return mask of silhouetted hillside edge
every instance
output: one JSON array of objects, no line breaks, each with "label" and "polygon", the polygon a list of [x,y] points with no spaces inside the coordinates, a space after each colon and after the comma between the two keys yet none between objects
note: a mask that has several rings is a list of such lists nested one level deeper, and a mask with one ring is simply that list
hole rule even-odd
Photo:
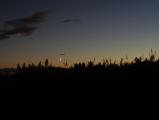
[{"label": "silhouetted hillside edge", "polygon": [[102,63],[95,64],[94,61],[90,61],[87,63],[81,63],[73,64],[75,65],[69,67],[68,64],[65,63],[63,68],[51,66],[47,58],[43,66],[41,61],[40,63],[39,61],[38,65],[33,64],[26,65],[25,63],[22,65],[18,64],[17,67],[16,71],[14,74],[6,75],[1,75],[1,82],[11,81],[15,81],[19,84],[27,85],[27,84],[31,85],[32,84],[38,84],[43,85],[44,82],[46,86],[52,83],[81,82],[85,83],[98,82],[100,81],[105,82],[118,82],[118,83],[122,82],[143,83],[153,81],[158,81],[159,65],[159,59],[156,59],[155,53],[151,51],[151,54],[149,58],[136,57],[133,61],[129,62],[123,62],[124,60],[122,57],[119,63],[113,62],[111,60],[105,60],[104,59]]}]

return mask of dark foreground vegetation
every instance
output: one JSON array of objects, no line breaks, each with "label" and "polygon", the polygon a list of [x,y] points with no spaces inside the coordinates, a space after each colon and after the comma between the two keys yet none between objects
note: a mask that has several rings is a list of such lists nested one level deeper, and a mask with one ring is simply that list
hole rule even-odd
[{"label": "dark foreground vegetation", "polygon": [[103,60],[103,62],[102,63],[94,64],[94,61],[89,61],[87,64],[83,63],[74,64],[74,66],[69,68],[67,64],[66,63],[64,68],[52,67],[54,66],[49,65],[49,63],[47,59],[44,64],[43,66],[41,62],[37,65],[32,64],[26,66],[25,64],[21,65],[23,66],[17,65],[17,69],[12,73],[8,74],[1,74],[0,77],[1,86],[0,87],[56,87],[57,83],[59,85],[67,86],[66,85],[98,85],[98,84],[107,85],[107,83],[120,84],[147,84],[152,83],[156,84],[159,79],[159,59],[155,59],[155,55],[156,54],[152,53],[149,58],[136,57],[133,62],[124,62],[123,58],[119,63],[112,62],[111,60]]}]

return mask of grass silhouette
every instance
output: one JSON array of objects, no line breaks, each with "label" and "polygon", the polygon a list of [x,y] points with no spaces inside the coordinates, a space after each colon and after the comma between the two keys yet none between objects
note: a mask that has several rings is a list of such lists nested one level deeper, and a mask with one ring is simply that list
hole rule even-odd
[{"label": "grass silhouette", "polygon": [[134,61],[128,62],[123,62],[124,60],[122,57],[119,63],[113,62],[112,61],[107,59],[105,61],[104,59],[102,63],[95,64],[94,60],[87,63],[79,63],[75,64],[71,67],[69,67],[67,62],[63,64],[66,66],[64,68],[56,67],[49,65],[49,61],[47,58],[43,66],[41,62],[39,62],[37,66],[34,63],[27,65],[25,63],[21,66],[19,63],[17,66],[16,71],[14,74],[6,75],[0,75],[1,82],[1,86],[5,85],[6,86],[11,86],[26,87],[30,86],[35,87],[35,86],[44,87],[52,87],[58,83],[61,85],[66,85],[74,83],[78,83],[78,85],[83,84],[90,84],[94,83],[95,84],[100,82],[105,83],[110,83],[108,82],[117,83],[126,83],[126,82],[138,84],[141,83],[145,83],[156,82],[158,81],[159,59],[156,59],[156,53],[151,50],[151,52],[149,58],[135,57]]}]

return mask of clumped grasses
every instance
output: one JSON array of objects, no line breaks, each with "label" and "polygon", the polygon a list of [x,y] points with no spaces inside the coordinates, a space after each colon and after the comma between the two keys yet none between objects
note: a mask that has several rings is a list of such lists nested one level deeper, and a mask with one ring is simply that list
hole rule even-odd
[{"label": "clumped grasses", "polygon": [[159,65],[159,59],[156,58],[156,52],[155,52],[151,50],[151,52],[148,58],[139,57],[135,57],[133,61],[127,62],[128,58],[128,56],[125,61],[122,57],[118,63],[115,61],[110,60],[112,59],[106,59],[99,63],[95,64],[95,60],[91,60],[87,63],[82,62],[74,64],[73,66],[69,66],[67,62],[63,64],[66,67],[55,67],[50,64],[48,59],[47,58],[43,65],[41,61],[36,65],[33,63],[26,65],[25,63],[22,65],[18,64],[17,66],[16,73],[12,75],[8,76],[1,76],[0,78],[17,81],[18,84],[23,83],[23,85],[33,85],[41,83],[42,86],[44,83],[48,83],[44,85],[52,85],[54,83],[61,82],[59,83],[72,82],[82,82],[87,83],[103,81],[106,82],[128,82],[143,83],[151,81],[158,81]]}]

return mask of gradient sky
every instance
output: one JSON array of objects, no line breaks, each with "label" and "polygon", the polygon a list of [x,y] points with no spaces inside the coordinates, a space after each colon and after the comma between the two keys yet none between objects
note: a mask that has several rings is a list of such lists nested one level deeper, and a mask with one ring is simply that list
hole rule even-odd
[{"label": "gradient sky", "polygon": [[[151,48],[157,51],[159,44],[159,0],[0,0],[0,24],[2,25],[4,21],[11,20],[19,18],[27,17],[37,12],[47,10],[51,11],[47,18],[38,28],[32,35],[28,36],[15,35],[8,39],[0,40],[0,67],[11,67],[16,66],[17,62],[21,64],[25,62],[27,63],[44,61],[47,57],[52,64],[58,66],[63,64],[59,62],[59,58],[62,57],[63,62],[67,60],[69,64],[76,63],[74,62],[93,60],[95,56],[97,61],[102,61],[102,59],[112,57],[112,59],[119,59],[127,55],[130,59],[136,56],[145,56],[149,53]],[[60,56],[61,52],[65,54],[64,56]]]}]

